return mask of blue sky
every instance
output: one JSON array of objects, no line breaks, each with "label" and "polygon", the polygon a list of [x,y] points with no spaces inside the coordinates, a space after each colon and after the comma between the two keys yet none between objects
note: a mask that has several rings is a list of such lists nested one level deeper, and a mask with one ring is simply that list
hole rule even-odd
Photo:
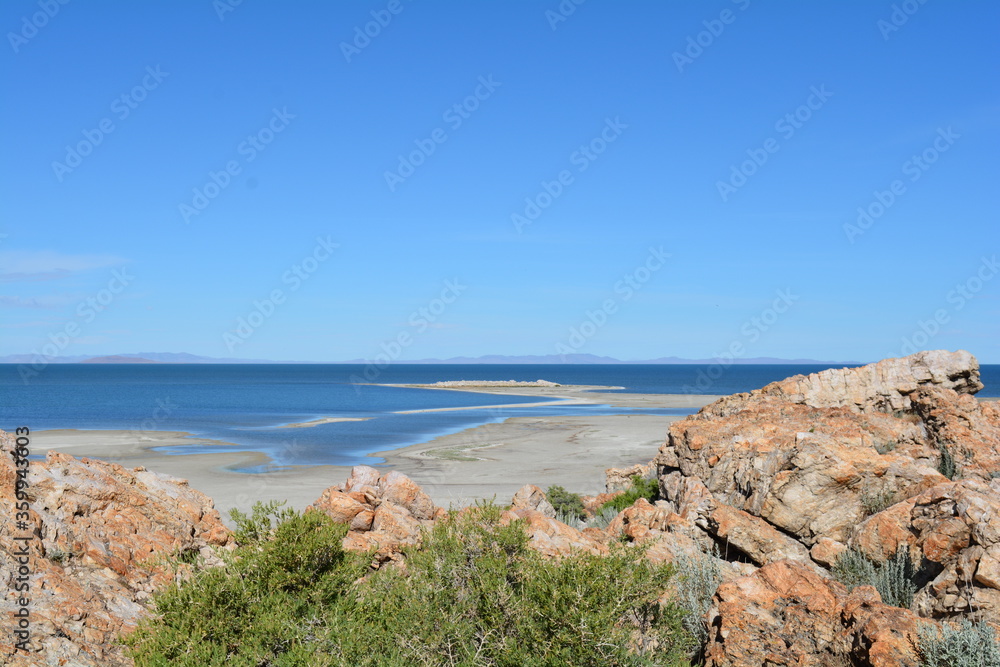
[{"label": "blue sky", "polygon": [[489,354],[591,353],[629,359],[733,355],[865,361],[933,348],[969,349],[984,363],[1000,363],[996,188],[1000,147],[999,44],[995,37],[1000,5],[988,2],[582,2],[241,2],[15,2],[3,3],[4,138],[0,198],[0,353],[99,354],[179,350],[209,356],[333,361],[385,355],[392,360]]}]

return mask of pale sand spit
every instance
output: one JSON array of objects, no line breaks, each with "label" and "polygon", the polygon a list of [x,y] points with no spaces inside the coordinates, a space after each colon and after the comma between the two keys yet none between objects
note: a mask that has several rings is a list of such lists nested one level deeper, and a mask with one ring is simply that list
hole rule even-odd
[{"label": "pale sand spit", "polygon": [[[545,488],[555,483],[573,491],[591,494],[603,491],[605,469],[650,461],[664,441],[669,424],[681,417],[621,414],[510,418],[500,423],[487,424],[400,449],[373,453],[371,464],[383,470],[396,469],[413,478],[441,507],[462,506],[479,499],[495,498],[504,503],[524,484],[533,483]],[[344,482],[351,467],[328,465],[286,468],[250,474],[239,470],[266,468],[270,460],[263,454],[242,449],[239,445],[194,437],[182,432],[142,431],[49,430],[32,433],[31,452],[40,455],[50,450],[115,462],[129,468],[138,466],[188,480],[191,486],[211,496],[225,518],[232,507],[247,512],[256,501],[287,500],[290,506],[301,510],[316,499],[329,486]],[[699,408],[715,400],[718,396],[594,393],[580,387],[488,388],[487,393],[541,396],[622,407],[666,408],[673,407]],[[168,454],[151,450],[165,446],[182,446],[192,451],[185,455]],[[231,453],[197,453],[205,445],[231,447]]]},{"label": "pale sand spit", "polygon": [[291,423],[282,425],[278,428],[301,428],[317,426],[323,424],[343,422],[353,422],[366,421],[372,418],[329,417],[325,417],[303,422]]}]

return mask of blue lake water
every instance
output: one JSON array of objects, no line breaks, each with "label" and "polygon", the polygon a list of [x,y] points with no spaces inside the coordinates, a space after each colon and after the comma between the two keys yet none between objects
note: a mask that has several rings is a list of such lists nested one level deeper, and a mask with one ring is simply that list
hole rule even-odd
[{"label": "blue lake water", "polygon": [[[115,429],[137,431],[186,431],[199,438],[221,440],[270,455],[276,465],[350,465],[365,462],[365,454],[424,442],[436,436],[511,417],[586,414],[689,414],[689,409],[626,409],[600,405],[570,406],[536,405],[550,399],[362,385],[355,382],[366,371],[362,365],[330,364],[326,365],[82,364],[51,365],[25,383],[18,374],[16,365],[0,364],[0,428],[7,430],[26,425],[33,429]],[[548,380],[564,384],[618,386],[631,393],[701,393],[724,394],[750,390],[792,375],[816,372],[827,366],[801,365],[749,365],[728,367],[697,365],[395,365],[382,369],[373,382],[399,384],[428,383],[444,380]],[[981,370],[985,387],[980,396],[1000,396],[1000,365],[984,365]],[[308,428],[284,429],[279,426],[322,417],[367,418],[363,421],[325,424]],[[518,402],[518,407],[402,414],[398,411],[439,408],[488,406]],[[200,446],[198,452],[214,451]]]}]

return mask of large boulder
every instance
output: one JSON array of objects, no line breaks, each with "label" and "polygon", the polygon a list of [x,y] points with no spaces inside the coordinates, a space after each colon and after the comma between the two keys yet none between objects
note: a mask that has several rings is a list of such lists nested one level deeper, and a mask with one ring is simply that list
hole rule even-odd
[{"label": "large boulder", "polygon": [[511,509],[531,509],[539,512],[549,518],[555,518],[556,513],[554,508],[547,498],[545,494],[538,486],[527,484],[516,492],[512,499]]},{"label": "large boulder", "polygon": [[391,471],[379,480],[379,489],[382,500],[393,503],[406,509],[413,518],[420,520],[428,520],[433,518],[437,510],[430,497],[418,485],[405,475],[397,471]]},{"label": "large boulder", "polygon": [[420,544],[423,530],[446,511],[435,506],[428,495],[412,480],[398,471],[391,471],[380,477],[377,469],[367,466],[354,466],[344,485],[327,488],[306,511],[320,511],[339,523],[348,524],[349,530],[342,543],[343,549],[352,551],[375,552],[374,566],[389,561],[398,561],[400,552]]},{"label": "large boulder", "polygon": [[526,508],[507,510],[501,515],[500,524],[506,525],[519,520],[523,522],[523,526],[529,537],[529,547],[545,556],[557,558],[569,555],[576,552],[583,552],[595,554],[606,554],[608,550],[607,546],[592,536],[567,525],[536,510]]},{"label": "large boulder", "polygon": [[[6,628],[12,628],[18,601],[14,586],[20,566],[17,555],[27,546],[31,628],[30,652],[17,651],[9,631],[0,636],[0,663],[26,665],[118,666],[131,664],[115,638],[131,630],[149,613],[146,606],[151,592],[174,580],[178,573],[166,558],[186,553],[198,553],[217,563],[211,548],[231,545],[231,538],[210,498],[188,486],[186,481],[144,470],[50,452],[44,462],[29,461],[27,477],[27,529],[13,521],[0,522],[0,581],[8,592],[0,605]],[[14,508],[17,472],[12,455],[14,438],[0,430],[0,496],[5,507]]]}]

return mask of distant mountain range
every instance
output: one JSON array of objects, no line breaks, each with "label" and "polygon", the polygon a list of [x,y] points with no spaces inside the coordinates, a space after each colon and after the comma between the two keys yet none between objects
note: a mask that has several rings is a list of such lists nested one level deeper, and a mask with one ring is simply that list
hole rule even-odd
[{"label": "distant mountain range", "polygon": [[[64,356],[44,359],[50,363],[174,363],[189,364],[204,363],[227,364],[247,364],[258,363],[262,364],[279,363],[314,363],[312,362],[279,362],[257,359],[225,358],[218,358],[208,357],[186,353],[168,353],[143,352],[139,353],[125,353],[105,356],[77,355]],[[35,354],[15,354],[0,357],[0,363],[34,363],[39,359]]]},{"label": "distant mountain range", "polygon": [[94,357],[82,360],[80,363],[121,364],[121,363],[134,364],[153,363],[152,364],[164,363],[163,362],[155,361],[145,358],[136,356],[111,355],[107,356]]},{"label": "distant mountain range", "polygon": [[[491,365],[514,364],[715,364],[720,359],[688,359],[677,357],[661,357],[657,359],[624,361],[610,357],[587,354],[569,354],[565,355],[487,355],[476,357],[455,357],[443,359],[399,360],[398,364],[474,364]],[[141,352],[92,357],[84,355],[59,357],[48,359],[48,363],[169,363],[192,364],[265,364],[288,363],[334,363],[367,364],[371,360],[357,359],[340,362],[289,361],[233,358],[218,358],[182,353]],[[808,359],[788,359],[769,357],[753,357],[726,361],[735,365],[779,364],[855,365],[863,362],[843,362]],[[0,363],[33,363],[38,360],[36,355],[26,354],[0,356]]]}]

